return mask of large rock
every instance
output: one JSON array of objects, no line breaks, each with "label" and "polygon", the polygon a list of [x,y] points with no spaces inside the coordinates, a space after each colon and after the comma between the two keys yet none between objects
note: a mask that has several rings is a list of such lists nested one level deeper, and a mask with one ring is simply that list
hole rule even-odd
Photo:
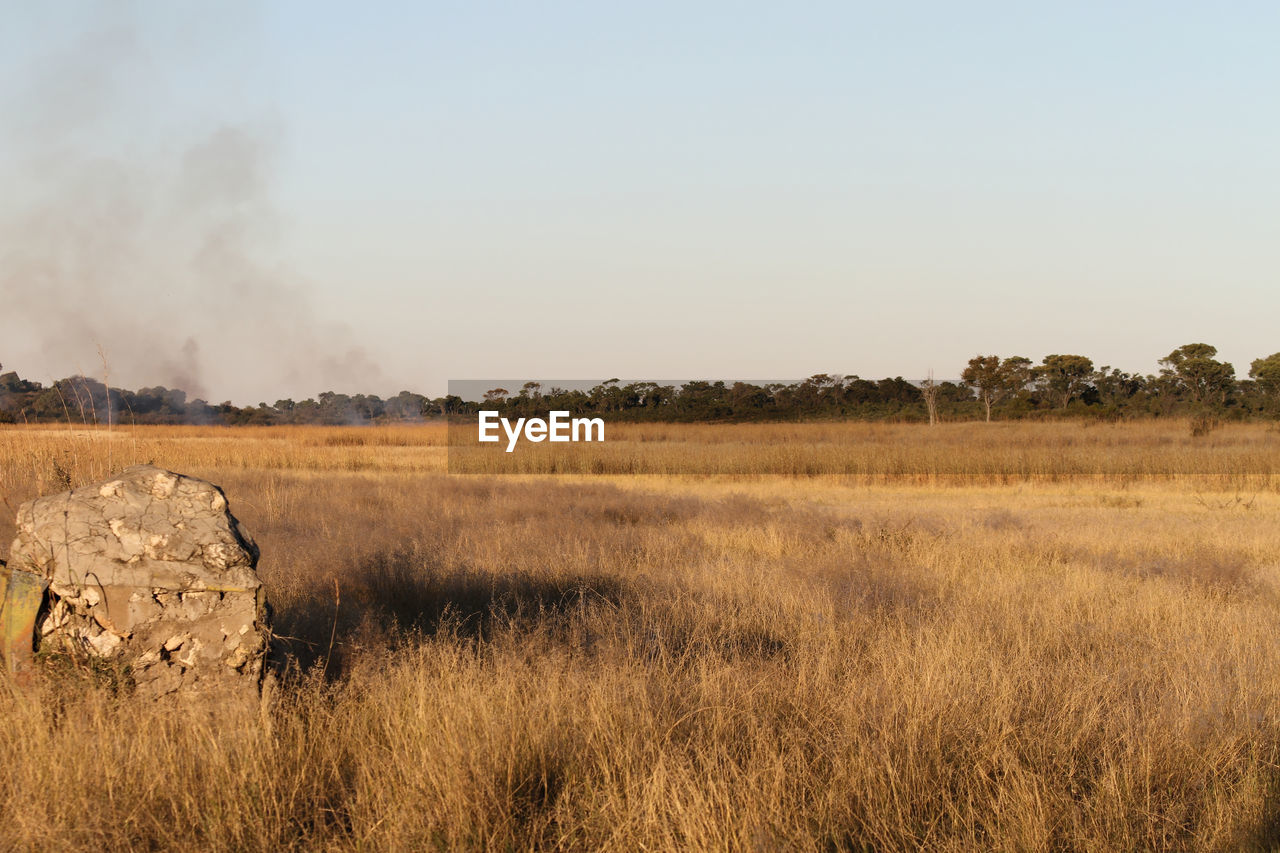
[{"label": "large rock", "polygon": [[258,548],[232,515],[222,490],[210,483],[150,466],[135,466],[110,480],[22,504],[18,514],[17,537],[11,549],[9,571],[27,571],[48,581],[47,604],[36,624],[38,647],[56,646],[127,664],[139,692],[150,695],[223,693],[255,697],[260,689],[269,634],[267,604],[256,570]]}]

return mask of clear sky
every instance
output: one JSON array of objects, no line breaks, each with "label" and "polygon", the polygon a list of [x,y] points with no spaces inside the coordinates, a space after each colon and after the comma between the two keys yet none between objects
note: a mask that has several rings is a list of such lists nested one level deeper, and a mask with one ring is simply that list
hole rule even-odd
[{"label": "clear sky", "polygon": [[101,372],[100,343],[115,385],[186,384],[210,399],[249,403],[335,391],[444,393],[446,379],[510,376],[802,377],[814,373],[955,377],[973,354],[1079,353],[1131,371],[1154,372],[1158,358],[1188,341],[1212,342],[1243,377],[1251,360],[1280,350],[1280,7],[1273,2],[898,2],[393,3],[281,2],[9,3],[0,39],[0,362],[34,379]]}]

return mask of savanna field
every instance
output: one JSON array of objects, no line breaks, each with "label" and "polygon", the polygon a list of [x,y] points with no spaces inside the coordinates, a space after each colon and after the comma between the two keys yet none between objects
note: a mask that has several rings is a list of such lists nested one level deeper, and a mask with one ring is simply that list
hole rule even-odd
[{"label": "savanna field", "polygon": [[6,557],[18,504],[145,461],[216,482],[260,547],[283,663],[259,716],[229,726],[130,698],[125,674],[51,660],[29,687],[0,689],[0,850],[814,850],[1270,850],[1280,843],[1280,474],[1280,430],[1257,423],[1195,430],[1184,419],[1127,423],[698,425],[610,425],[607,442],[567,457],[537,446],[516,461],[491,454],[469,457],[469,474],[448,474],[448,433],[442,425],[347,428],[0,428],[0,558]]}]

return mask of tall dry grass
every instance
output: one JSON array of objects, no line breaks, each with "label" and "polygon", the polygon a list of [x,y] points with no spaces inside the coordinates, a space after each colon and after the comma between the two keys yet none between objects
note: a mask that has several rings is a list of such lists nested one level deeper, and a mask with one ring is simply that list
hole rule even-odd
[{"label": "tall dry grass", "polygon": [[[443,474],[442,432],[152,430],[114,439],[113,461],[151,461],[218,481],[264,551],[262,567],[291,663],[263,716],[231,727],[135,702],[106,674],[58,673],[0,699],[0,836],[6,849],[404,850],[409,849],[1015,850],[1270,849],[1280,843],[1280,683],[1274,639],[1280,626],[1280,496],[1272,489],[1211,491],[1194,478],[1077,476],[993,484],[985,478],[746,477],[452,477]],[[79,485],[105,473],[101,439],[0,431],[0,490],[13,502],[64,481]],[[1241,444],[1269,453],[1269,432],[1223,429],[1222,444],[1187,448],[1215,458],[1228,486]],[[1161,432],[1142,425],[1112,439],[1139,454],[1162,452]],[[898,428],[893,440],[918,449],[937,440],[927,427]],[[1019,447],[1046,438],[1034,432],[1005,434]],[[837,426],[812,426],[819,444]]]},{"label": "tall dry grass", "polygon": [[790,424],[607,424],[604,443],[519,443],[507,453],[507,441],[480,445],[472,425],[456,425],[449,430],[449,472],[465,474],[644,474],[842,476],[873,483],[985,482],[1054,481],[1091,476],[1119,482],[1137,482],[1156,477],[1188,478],[1204,484],[1273,487],[1280,482],[1280,432],[1263,424],[1235,424],[1197,435],[1185,419],[1116,424],[1073,422],[944,424],[925,430],[914,424],[840,423]]}]

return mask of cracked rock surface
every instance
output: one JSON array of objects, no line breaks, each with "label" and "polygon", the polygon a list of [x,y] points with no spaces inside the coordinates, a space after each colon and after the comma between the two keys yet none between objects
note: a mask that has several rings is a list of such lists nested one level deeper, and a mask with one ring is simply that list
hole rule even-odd
[{"label": "cracked rock surface", "polygon": [[18,512],[17,536],[10,552],[10,568],[39,575],[49,580],[48,605],[36,623],[40,647],[60,646],[127,664],[139,693],[154,695],[219,692],[256,696],[261,684],[269,634],[265,593],[255,571],[259,550],[229,510],[223,491],[210,483],[147,465],[131,467],[112,479],[23,504]]}]

